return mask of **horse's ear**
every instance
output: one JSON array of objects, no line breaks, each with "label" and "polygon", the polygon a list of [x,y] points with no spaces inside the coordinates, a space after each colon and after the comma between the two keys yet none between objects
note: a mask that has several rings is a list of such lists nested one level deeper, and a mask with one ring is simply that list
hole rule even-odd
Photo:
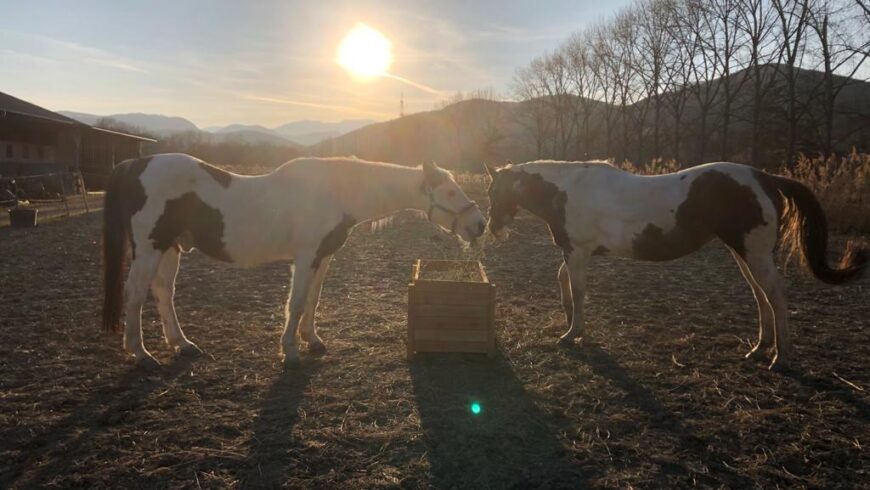
[{"label": "horse's ear", "polygon": [[442,183],[445,178],[443,173],[434,162],[429,161],[425,161],[422,166],[424,174],[424,179],[427,186],[431,189],[433,189]]}]

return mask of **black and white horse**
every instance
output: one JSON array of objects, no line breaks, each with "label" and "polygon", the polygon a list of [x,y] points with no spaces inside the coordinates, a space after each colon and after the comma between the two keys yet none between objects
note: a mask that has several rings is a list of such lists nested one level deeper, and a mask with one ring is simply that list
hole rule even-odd
[{"label": "black and white horse", "polygon": [[521,207],[548,223],[555,244],[563,250],[564,263],[558,273],[563,305],[569,326],[559,343],[569,343],[584,333],[583,304],[587,265],[591,256],[603,254],[655,261],[671,260],[692,253],[714,238],[719,238],[730,250],[757,300],[760,319],[759,340],[747,357],[760,357],[773,347],[772,367],[785,367],[791,352],[784,282],[774,263],[774,251],[779,240],[790,242],[817,278],[830,284],[840,284],[856,278],[863,270],[868,260],[868,250],[852,244],[848,246],[839,267],[833,269],[827,262],[827,226],[823,210],[811,191],[797,181],[764,173],[747,166],[733,163],[712,163],[670,174],[655,176],[634,175],[602,162],[566,162],[538,161],[497,169],[486,167],[491,177],[489,230],[496,235],[510,222]]},{"label": "black and white horse", "polygon": [[[104,219],[104,274],[105,288],[103,323],[106,331],[120,331],[122,310],[126,317],[123,346],[140,364],[157,365],[141,340],[141,308],[150,288],[157,302],[167,344],[187,354],[199,353],[199,348],[185,337],[178,323],[173,302],[175,279],[178,271],[181,252],[195,247],[212,258],[245,266],[280,260],[294,261],[291,292],[286,309],[286,323],[281,342],[285,365],[299,362],[296,332],[301,321],[300,334],[315,354],[326,350],[315,329],[314,318],[324,277],[333,254],[342,247],[352,227],[359,223],[377,219],[404,209],[426,210],[430,221],[469,242],[484,233],[486,221],[476,204],[467,197],[449,172],[429,163],[417,168],[345,158],[307,158],[292,160],[267,175],[243,176],[227,172],[188,155],[166,154],[122,162],[114,169],[106,189]],[[133,257],[126,283],[123,278],[127,249],[131,245]]]}]

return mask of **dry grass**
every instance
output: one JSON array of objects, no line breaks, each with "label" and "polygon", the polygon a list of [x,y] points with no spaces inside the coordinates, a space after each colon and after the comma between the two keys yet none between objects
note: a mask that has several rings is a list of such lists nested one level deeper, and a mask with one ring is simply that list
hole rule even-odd
[{"label": "dry grass", "polygon": [[[177,292],[179,316],[187,334],[209,353],[196,361],[176,358],[161,342],[157,312],[150,303],[144,314],[146,344],[165,366],[159,373],[139,372],[121,351],[121,339],[99,331],[99,213],[49,223],[36,229],[0,231],[0,487],[226,488],[590,488],[763,487],[856,488],[866,484],[870,462],[870,387],[867,282],[835,289],[799,276],[791,278],[789,297],[796,338],[796,371],[779,375],[742,359],[756,331],[755,303],[731,258],[721,246],[711,246],[683,260],[659,264],[595,258],[589,283],[586,344],[558,349],[554,341],[565,328],[555,277],[561,259],[542,223],[521,212],[511,240],[489,243],[480,256],[498,290],[496,327],[500,353],[494,360],[478,355],[421,355],[410,364],[405,360],[406,288],[411,266],[418,257],[467,258],[468,252],[420,218],[404,214],[379,234],[358,229],[338,254],[326,282],[317,322],[330,351],[322,358],[304,355],[301,368],[282,374],[277,355],[288,277],[284,263],[242,271],[193,253],[184,257]],[[483,404],[483,415],[473,417],[467,408],[471,400]],[[482,184],[470,194],[481,200]]]},{"label": "dry grass", "polygon": [[782,174],[800,181],[809,186],[820,200],[825,210],[829,223],[833,229],[841,231],[870,231],[870,154],[853,153],[841,158],[809,158],[802,156],[793,168],[783,168]]},{"label": "dry grass", "polygon": [[477,261],[428,262],[425,259],[421,264],[419,279],[435,281],[483,282]]}]

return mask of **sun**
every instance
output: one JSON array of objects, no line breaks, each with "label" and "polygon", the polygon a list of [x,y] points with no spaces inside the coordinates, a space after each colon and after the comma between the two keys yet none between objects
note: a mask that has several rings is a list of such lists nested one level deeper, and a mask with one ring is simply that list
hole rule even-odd
[{"label": "sun", "polygon": [[355,78],[365,81],[373,79],[386,73],[392,62],[392,44],[382,33],[362,23],[358,23],[348,32],[338,46],[336,60],[339,65],[343,67]]}]

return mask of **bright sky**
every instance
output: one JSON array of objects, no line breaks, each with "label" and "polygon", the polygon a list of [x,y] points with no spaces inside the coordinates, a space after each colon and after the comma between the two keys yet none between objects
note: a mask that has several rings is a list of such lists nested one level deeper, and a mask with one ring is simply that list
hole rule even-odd
[{"label": "bright sky", "polygon": [[[507,95],[515,69],[556,45],[574,31],[611,14],[630,0],[447,1],[393,0],[254,1],[248,2],[179,0],[138,2],[106,1],[0,0],[0,90],[57,111],[62,109],[101,114],[129,112],[155,113],[186,117],[201,127],[238,123],[272,126],[300,119],[331,121],[354,118],[383,120],[397,116],[400,93],[404,93],[406,113],[432,109],[437,102],[455,92],[489,88]],[[338,43],[360,22],[385,35],[394,56],[386,77],[355,77],[336,63]]]}]

